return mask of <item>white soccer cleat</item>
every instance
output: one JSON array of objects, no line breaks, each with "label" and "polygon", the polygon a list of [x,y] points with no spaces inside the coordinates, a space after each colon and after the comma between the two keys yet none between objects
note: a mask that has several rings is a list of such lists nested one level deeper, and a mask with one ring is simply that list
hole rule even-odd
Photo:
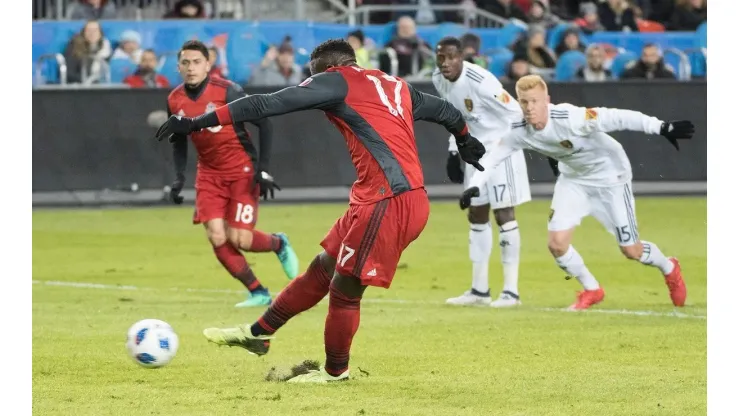
[{"label": "white soccer cleat", "polygon": [[446,299],[446,304],[452,305],[465,306],[486,306],[490,305],[491,301],[490,292],[482,294],[472,289],[467,291],[460,296],[452,298]]},{"label": "white soccer cleat", "polygon": [[519,296],[509,291],[505,291],[500,294],[499,298],[490,303],[490,306],[496,308],[503,308],[514,307],[522,304],[521,303]]}]

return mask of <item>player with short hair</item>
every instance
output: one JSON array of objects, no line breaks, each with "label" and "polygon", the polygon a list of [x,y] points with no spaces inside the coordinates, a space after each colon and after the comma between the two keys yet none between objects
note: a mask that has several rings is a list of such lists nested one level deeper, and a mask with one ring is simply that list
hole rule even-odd
[{"label": "player with short hair", "polygon": [[326,362],[322,369],[295,377],[290,382],[323,382],[349,379],[349,356],[351,343],[359,325],[361,300],[367,285],[386,288],[391,285],[402,251],[421,234],[428,220],[429,202],[424,186],[422,168],[415,142],[414,120],[432,121],[442,125],[455,136],[462,159],[483,169],[477,162],[485,152],[483,145],[470,135],[460,112],[444,100],[419,92],[400,78],[390,76],[378,70],[366,70],[357,65],[353,48],[345,40],[337,39],[323,42],[312,52],[310,65],[313,76],[298,85],[274,93],[243,98],[194,119],[173,117],[160,128],[157,136],[161,139],[172,134],[182,134],[202,128],[258,119],[307,109],[321,109],[344,137],[359,178],[351,188],[349,209],[334,225],[321,243],[324,250],[312,262],[305,273],[296,278],[279,295],[270,307],[254,324],[225,329],[209,328],[204,331],[205,338],[217,344],[243,347],[253,354],[267,354],[274,333],[293,317],[311,308],[329,294],[329,308],[324,331]]},{"label": "player with short hair", "polygon": [[[520,150],[511,155],[496,170],[488,166],[485,171],[486,181],[480,189],[480,195],[472,199],[468,212],[469,230],[469,255],[472,262],[472,287],[460,296],[447,299],[446,303],[453,305],[483,305],[495,307],[509,307],[519,305],[518,276],[521,246],[521,238],[515,214],[515,207],[531,200],[529,181],[524,153]],[[464,60],[462,42],[454,37],[442,38],[436,48],[437,67],[432,77],[433,83],[440,96],[448,101],[463,114],[472,133],[490,150],[510,129],[511,122],[521,120],[522,114],[519,106],[504,89],[501,83],[487,70]],[[493,236],[489,213],[492,208],[498,228],[503,270],[503,289],[498,298],[492,302],[489,286],[488,268]],[[463,166],[451,136],[447,165],[448,178],[453,182],[468,184],[475,170],[470,166]]]},{"label": "player with short hair", "polygon": [[[271,297],[267,288],[263,287],[240,251],[276,253],[288,278],[292,280],[298,273],[298,259],[285,234],[268,234],[255,229],[260,195],[274,197],[274,190],[279,188],[268,173],[272,131],[272,125],[267,118],[251,120],[260,130],[259,157],[243,122],[225,123],[221,126],[213,126],[171,136],[176,176],[169,195],[172,202],[180,204],[184,201],[180,194],[184,185],[187,160],[188,134],[198,154],[198,163],[195,183],[196,195],[193,224],[203,224],[217,259],[231,275],[245,286],[249,293],[247,299],[235,305],[241,307],[270,305]],[[213,110],[246,95],[240,86],[222,78],[209,76],[208,49],[201,41],[186,41],[178,53],[178,69],[184,81],[168,95],[168,114],[180,117],[195,116]]]},{"label": "player with short hair", "polygon": [[[693,135],[695,126],[689,121],[663,121],[636,111],[607,108],[587,108],[566,104],[551,105],[546,82],[536,74],[522,77],[516,84],[517,97],[525,118],[513,124],[511,132],[504,137],[498,146],[481,160],[482,165],[489,167],[498,165],[515,152],[527,148],[558,160],[560,173],[555,186],[548,225],[548,247],[559,267],[578,280],[584,288],[570,308],[574,310],[586,309],[604,300],[604,291],[571,244],[574,231],[584,217],[592,215],[614,235],[625,257],[659,269],[663,275],[674,306],[683,306],[686,298],[686,289],[678,260],[664,255],[655,243],[639,239],[632,186],[632,171],[630,162],[621,144],[606,132],[624,130],[637,131],[665,136],[675,148],[679,148],[677,139],[690,139]],[[486,183],[485,175],[474,174],[460,201],[461,208],[467,207]]]}]

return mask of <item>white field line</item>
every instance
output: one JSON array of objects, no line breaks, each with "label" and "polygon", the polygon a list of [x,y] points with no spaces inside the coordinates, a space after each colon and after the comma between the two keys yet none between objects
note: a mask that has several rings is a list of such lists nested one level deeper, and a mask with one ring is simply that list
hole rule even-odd
[{"label": "white field line", "polygon": [[[32,280],[33,284],[49,286],[69,287],[91,289],[135,291],[166,291],[200,293],[224,293],[243,294],[244,290],[220,289],[184,288],[172,287],[174,288],[153,288],[125,285],[115,285],[84,282],[52,281],[46,281]],[[665,317],[707,320],[707,315],[685,313],[676,311],[672,312],[668,312],[629,310],[624,309],[620,310],[614,309],[590,309],[580,313],[596,313],[618,315]],[[442,305],[441,301],[410,300],[400,299],[389,299],[367,298],[362,302],[382,304],[422,304],[431,305],[433,304]],[[573,312],[563,308],[527,308],[525,309],[546,312]]]}]

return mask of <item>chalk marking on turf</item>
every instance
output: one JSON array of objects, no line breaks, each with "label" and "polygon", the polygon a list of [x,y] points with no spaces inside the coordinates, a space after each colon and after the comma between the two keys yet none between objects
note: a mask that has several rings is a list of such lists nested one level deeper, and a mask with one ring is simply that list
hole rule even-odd
[{"label": "chalk marking on turf", "polygon": [[[82,282],[54,281],[48,281],[32,280],[33,284],[52,286],[80,288],[110,290],[149,291],[167,291],[197,293],[216,293],[243,294],[244,290],[220,289],[182,288],[175,287],[171,288],[155,288],[141,287],[129,285],[117,285]],[[676,311],[672,312],[668,312],[629,310],[624,309],[620,310],[614,309],[590,309],[586,311],[571,311],[564,308],[525,308],[523,309],[545,312],[591,313],[619,315],[665,317],[707,320],[706,315],[684,313]],[[369,303],[386,304],[410,304],[443,305],[443,302],[432,301],[397,299],[368,298],[362,300]]]}]

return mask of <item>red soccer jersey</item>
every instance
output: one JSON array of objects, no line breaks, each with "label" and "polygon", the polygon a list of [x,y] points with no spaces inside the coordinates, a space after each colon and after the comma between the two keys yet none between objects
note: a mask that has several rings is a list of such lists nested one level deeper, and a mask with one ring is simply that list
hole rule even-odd
[{"label": "red soccer jersey", "polygon": [[424,186],[422,171],[414,136],[414,120],[430,121],[443,125],[450,132],[457,136],[465,136],[467,129],[462,114],[448,102],[418,91],[401,79],[393,77],[376,70],[367,70],[353,65],[332,68],[323,73],[312,76],[297,86],[287,88],[272,94],[251,96],[234,102],[196,120],[202,126],[230,124],[236,121],[250,121],[300,110],[313,109],[323,110],[330,120],[342,133],[347,143],[358,178],[351,189],[350,204],[370,204]]},{"label": "red soccer jersey", "polygon": [[[190,137],[198,154],[198,175],[214,175],[229,179],[236,178],[253,173],[254,169],[253,161],[256,160],[256,150],[243,123],[234,123],[229,125],[211,127],[192,133]],[[172,91],[168,98],[168,110],[172,114],[190,117],[213,111],[219,107],[244,96],[242,89],[237,85],[223,78],[209,77],[198,88],[190,89],[181,84]]]},{"label": "red soccer jersey", "polygon": [[413,107],[407,84],[399,78],[390,76],[378,70],[368,70],[353,66],[331,68],[326,72],[336,72],[343,76],[348,87],[344,102],[345,106],[338,111],[326,112],[328,118],[339,130],[345,138],[358,178],[353,184],[350,196],[350,204],[369,204],[409,190],[420,188],[424,186],[423,174],[414,135],[414,126]]}]

